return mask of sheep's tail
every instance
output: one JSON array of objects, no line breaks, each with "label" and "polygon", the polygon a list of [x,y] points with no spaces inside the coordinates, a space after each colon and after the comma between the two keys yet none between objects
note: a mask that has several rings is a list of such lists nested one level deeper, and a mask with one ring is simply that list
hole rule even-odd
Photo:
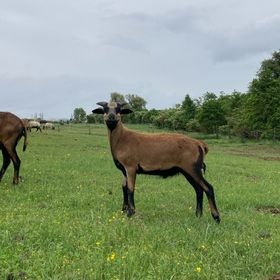
[{"label": "sheep's tail", "polygon": [[22,134],[24,137],[23,151],[25,151],[27,146],[27,131],[25,126],[23,126],[22,133]]},{"label": "sheep's tail", "polygon": [[204,174],[206,173],[206,165],[203,161],[202,165],[202,169]]},{"label": "sheep's tail", "polygon": [[200,140],[199,140],[201,144],[201,146],[204,152],[204,156],[205,155],[207,154],[209,150],[208,146],[204,141]]},{"label": "sheep's tail", "polygon": [[208,146],[204,141],[200,140],[199,139],[201,149],[203,153],[202,158],[202,168],[204,175],[206,171],[206,165],[204,161],[205,156],[208,152],[209,150]]}]

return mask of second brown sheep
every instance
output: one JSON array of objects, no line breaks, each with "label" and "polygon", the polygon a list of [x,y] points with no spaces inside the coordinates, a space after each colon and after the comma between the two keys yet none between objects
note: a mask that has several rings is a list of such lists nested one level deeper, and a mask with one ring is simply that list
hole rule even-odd
[{"label": "second brown sheep", "polygon": [[2,167],[0,171],[0,182],[12,159],[14,169],[13,184],[18,184],[19,180],[19,174],[20,166],[21,162],[18,156],[16,150],[17,142],[21,139],[22,135],[24,138],[23,151],[25,151],[27,144],[27,133],[26,128],[22,120],[15,115],[9,112],[0,112],[0,148],[2,151],[3,159],[3,163]]}]

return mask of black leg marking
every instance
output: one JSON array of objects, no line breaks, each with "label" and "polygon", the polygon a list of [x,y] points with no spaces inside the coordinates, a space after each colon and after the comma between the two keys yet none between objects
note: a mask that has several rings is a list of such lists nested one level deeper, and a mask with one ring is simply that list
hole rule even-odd
[{"label": "black leg marking", "polygon": [[203,213],[203,190],[201,186],[188,174],[186,172],[182,172],[185,177],[192,186],[194,189],[196,193],[196,215],[197,217],[201,217]]},{"label": "black leg marking", "polygon": [[15,160],[13,160],[14,169],[14,173],[13,184],[18,184],[19,182],[19,174],[20,166],[21,162],[17,154],[16,150],[14,150],[14,156]]},{"label": "black leg marking", "polygon": [[183,171],[181,172],[193,187],[196,193],[197,205],[196,209],[196,213],[197,217],[202,215],[203,207],[203,192],[205,192],[208,200],[211,212],[211,213],[213,217],[217,223],[220,223],[220,216],[216,205],[214,191],[213,187],[203,178],[201,168],[198,168],[195,170],[197,175],[196,179],[191,176],[187,173]]},{"label": "black leg marking", "polygon": [[11,160],[10,161],[10,157],[6,149],[2,144],[1,147],[0,147],[2,151],[3,159],[3,163],[2,167],[0,171],[0,182],[7,169],[9,165]]},{"label": "black leg marking", "polygon": [[197,203],[196,210],[196,215],[197,217],[201,217],[203,213],[203,191],[200,187],[196,187],[198,188],[195,188]]},{"label": "black leg marking", "polygon": [[130,191],[128,188],[128,203],[127,216],[130,217],[135,214],[135,210],[134,197],[134,191]]},{"label": "black leg marking", "polygon": [[122,210],[123,212],[127,212],[128,208],[128,190],[127,186],[124,186],[122,187],[123,191],[123,205]]},{"label": "black leg marking", "polygon": [[206,185],[208,189],[209,190],[205,191],[207,197],[209,202],[212,214],[212,215],[214,219],[217,223],[220,223],[221,220],[220,217],[216,204],[214,190],[211,184],[209,183],[203,178],[203,180]]}]

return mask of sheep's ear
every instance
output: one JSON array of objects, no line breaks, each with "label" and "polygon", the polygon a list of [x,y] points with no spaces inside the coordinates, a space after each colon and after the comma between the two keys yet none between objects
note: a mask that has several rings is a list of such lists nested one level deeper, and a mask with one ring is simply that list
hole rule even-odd
[{"label": "sheep's ear", "polygon": [[121,109],[120,114],[124,114],[123,115],[132,113],[133,111],[131,109],[125,108],[123,109]]},{"label": "sheep's ear", "polygon": [[92,113],[99,114],[104,114],[104,109],[102,108],[96,108],[98,109],[94,109],[92,112]]},{"label": "sheep's ear", "polygon": [[99,105],[103,107],[106,107],[108,104],[109,103],[102,101],[104,102],[99,102],[95,104]]}]

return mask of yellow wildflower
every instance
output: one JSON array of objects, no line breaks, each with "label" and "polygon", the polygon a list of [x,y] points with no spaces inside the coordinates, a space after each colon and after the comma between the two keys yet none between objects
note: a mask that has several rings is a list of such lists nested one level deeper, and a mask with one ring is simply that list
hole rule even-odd
[{"label": "yellow wildflower", "polygon": [[114,252],[113,252],[107,257],[107,261],[114,261],[116,257],[116,253]]}]

